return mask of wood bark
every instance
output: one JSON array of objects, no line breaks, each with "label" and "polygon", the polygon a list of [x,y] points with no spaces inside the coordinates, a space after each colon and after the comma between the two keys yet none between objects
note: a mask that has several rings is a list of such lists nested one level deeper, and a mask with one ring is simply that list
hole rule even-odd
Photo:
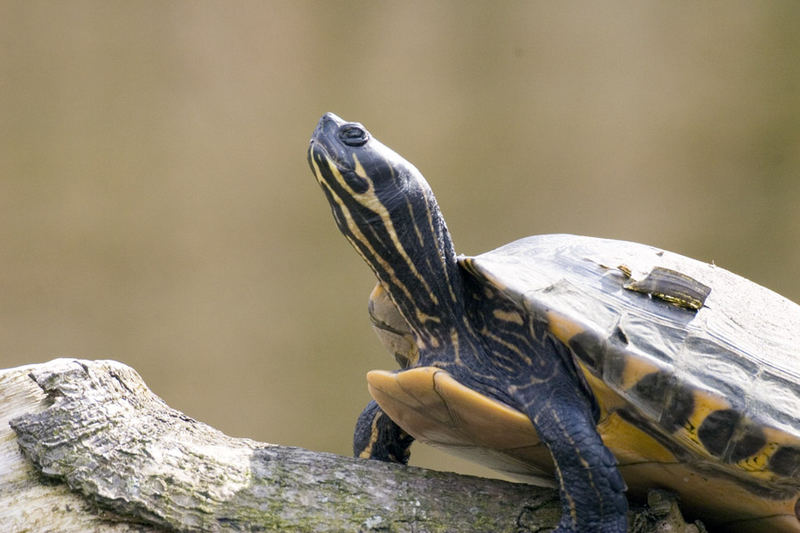
[{"label": "wood bark", "polygon": [[[230,437],[171,408],[149,390],[135,370],[118,362],[59,359],[47,363],[0,370],[0,531],[119,532],[141,531],[456,532],[537,532],[554,527],[560,512],[557,493],[551,489],[350,458]],[[684,523],[674,501],[653,493],[661,504],[631,514],[631,531],[697,531],[696,526]]]}]

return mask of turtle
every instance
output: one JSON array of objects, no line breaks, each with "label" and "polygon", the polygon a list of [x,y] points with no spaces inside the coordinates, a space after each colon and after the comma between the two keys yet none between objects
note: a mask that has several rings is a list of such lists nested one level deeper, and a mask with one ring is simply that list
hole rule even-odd
[{"label": "turtle", "polygon": [[682,509],[720,531],[800,531],[800,306],[770,290],[717,266],[644,244],[594,237],[563,234],[529,236],[476,256],[457,255],[439,206],[425,178],[413,165],[370,134],[363,126],[327,112],[318,122],[308,147],[308,162],[329,203],[338,228],[378,278],[368,306],[372,323],[388,350],[394,354],[400,369],[367,373],[368,390],[373,398],[358,418],[354,436],[355,456],[407,464],[411,443],[417,440],[474,460],[519,479],[558,486],[562,511],[557,532],[625,532],[629,499],[641,500],[649,489],[660,488],[678,493]]}]

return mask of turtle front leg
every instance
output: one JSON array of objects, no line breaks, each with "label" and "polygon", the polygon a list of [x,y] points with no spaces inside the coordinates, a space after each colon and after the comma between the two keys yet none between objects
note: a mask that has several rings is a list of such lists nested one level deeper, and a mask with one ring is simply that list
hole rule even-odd
[{"label": "turtle front leg", "polygon": [[627,501],[624,493],[626,485],[617,467],[617,460],[604,444],[596,428],[590,405],[577,386],[562,380],[566,383],[547,382],[517,389],[525,409],[540,437],[548,447],[554,459],[560,490],[562,516],[556,532],[624,533],[627,527]]},{"label": "turtle front leg", "polygon": [[414,439],[401,428],[384,413],[375,401],[370,401],[357,420],[354,436],[353,448],[355,457],[366,458],[398,463],[407,464],[410,456],[410,447]]}]

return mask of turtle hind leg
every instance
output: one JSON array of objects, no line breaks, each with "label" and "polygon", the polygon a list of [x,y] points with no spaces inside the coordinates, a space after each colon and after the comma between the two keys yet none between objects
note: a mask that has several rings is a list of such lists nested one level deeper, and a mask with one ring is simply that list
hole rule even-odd
[{"label": "turtle hind leg", "polygon": [[625,533],[627,526],[627,501],[624,493],[626,489],[625,483],[617,467],[617,460],[604,444],[596,429],[590,403],[581,395],[577,386],[571,383],[561,383],[555,385],[551,384],[544,390],[542,385],[531,387],[524,399],[525,410],[543,441],[548,447],[554,459],[559,484],[562,507],[562,516],[556,532],[561,533],[573,532],[614,533]]},{"label": "turtle hind leg", "polygon": [[353,447],[355,457],[374,459],[383,461],[407,464],[409,459],[410,453],[409,449],[414,439],[401,428],[384,413],[375,401],[370,401],[357,420],[354,436]]}]

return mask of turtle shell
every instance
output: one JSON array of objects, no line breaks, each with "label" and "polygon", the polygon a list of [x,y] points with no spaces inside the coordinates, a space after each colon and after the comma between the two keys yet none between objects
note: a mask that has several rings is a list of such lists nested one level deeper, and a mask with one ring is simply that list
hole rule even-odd
[{"label": "turtle shell", "polygon": [[[663,487],[680,493],[684,508],[737,531],[800,531],[798,519],[800,488],[800,307],[776,293],[721,268],[649,246],[628,242],[569,235],[545,235],[525,238],[479,256],[458,258],[464,274],[476,277],[492,295],[510,300],[518,311],[505,318],[544,326],[547,332],[568,346],[601,408],[597,429],[615,456],[632,495],[642,495],[647,489]],[[416,368],[399,373],[371,372],[368,377],[371,392],[386,413],[418,439],[521,477],[553,472],[549,455],[525,416],[507,405],[469,390],[439,368]]]}]

